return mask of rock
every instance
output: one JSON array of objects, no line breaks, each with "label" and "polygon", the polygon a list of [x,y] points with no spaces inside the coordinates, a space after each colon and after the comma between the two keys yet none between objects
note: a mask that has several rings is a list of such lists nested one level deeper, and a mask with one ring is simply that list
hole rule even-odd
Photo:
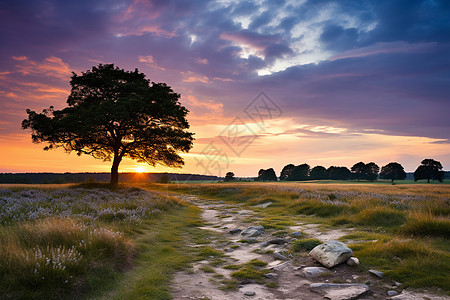
[{"label": "rock", "polygon": [[256,293],[253,291],[247,291],[243,293],[245,294],[243,295],[248,296],[255,296]]},{"label": "rock", "polygon": [[370,288],[364,284],[343,284],[321,283],[311,283],[310,286],[310,290],[320,294],[326,298],[332,300],[347,300],[354,299],[368,292]]},{"label": "rock", "polygon": [[391,297],[394,296],[398,295],[398,292],[393,290],[391,290],[387,292],[387,295]]},{"label": "rock", "polygon": [[251,244],[258,243],[259,241],[255,238],[247,238],[246,241],[246,243]]},{"label": "rock", "polygon": [[329,271],[328,269],[321,267],[306,267],[300,270],[302,271],[299,274],[300,276],[309,278],[314,277],[320,276],[322,274]]},{"label": "rock", "polygon": [[395,286],[400,287],[402,284],[399,282],[394,281]]},{"label": "rock", "polygon": [[260,225],[258,226],[251,226],[247,228],[243,231],[241,233],[242,236],[246,236],[251,237],[262,235],[264,232],[264,227]]},{"label": "rock", "polygon": [[290,259],[288,258],[279,252],[274,252],[273,255],[274,259],[279,260],[283,260],[287,261]]},{"label": "rock", "polygon": [[220,204],[224,203],[222,200],[217,203]]},{"label": "rock", "polygon": [[244,279],[239,283],[242,285],[250,284],[255,283],[255,280],[249,279]]},{"label": "rock", "polygon": [[293,265],[292,264],[290,261],[286,261],[286,262],[281,263],[278,265],[272,268],[271,269],[275,271],[281,271],[287,268],[289,268]]},{"label": "rock", "polygon": [[313,249],[311,251],[309,254],[312,258],[320,263],[325,267],[330,268],[348,260],[353,254],[352,250],[343,243],[335,240],[330,241],[325,243],[317,246]]},{"label": "rock", "polygon": [[226,248],[225,247],[224,252],[233,252],[234,250],[230,248]]},{"label": "rock", "polygon": [[352,266],[356,266],[360,264],[359,259],[355,257],[350,257],[347,261],[347,265]]},{"label": "rock", "polygon": [[368,272],[373,275],[378,277],[381,278],[383,277],[384,273],[380,271],[375,271],[377,270],[370,269]]},{"label": "rock", "polygon": [[261,243],[260,246],[262,248],[266,247],[270,244],[269,243],[268,241],[265,241]]},{"label": "rock", "polygon": [[241,229],[237,228],[235,229],[233,229],[228,232],[231,234],[236,234],[242,231]]},{"label": "rock", "polygon": [[290,237],[294,237],[295,238],[302,236],[302,233],[299,231],[294,232],[290,233]]},{"label": "rock", "polygon": [[277,279],[278,275],[275,273],[268,273],[264,275],[265,278],[272,279]]},{"label": "rock", "polygon": [[446,296],[441,296],[433,294],[423,293],[420,292],[403,290],[399,295],[393,296],[389,299],[396,300],[422,300],[426,299],[441,300],[446,300],[450,299]]},{"label": "rock", "polygon": [[264,202],[266,203],[257,204],[259,205],[255,205],[252,207],[265,208],[272,204],[274,202]]},{"label": "rock", "polygon": [[268,244],[276,244],[281,245],[287,243],[287,241],[281,238],[276,238],[271,240],[270,241],[269,239]]}]

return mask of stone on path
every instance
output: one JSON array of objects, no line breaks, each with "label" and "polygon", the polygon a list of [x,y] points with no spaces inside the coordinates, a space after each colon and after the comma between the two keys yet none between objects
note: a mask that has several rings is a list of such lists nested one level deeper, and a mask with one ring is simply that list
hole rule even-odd
[{"label": "stone on path", "polygon": [[314,277],[320,276],[322,274],[329,271],[328,269],[321,267],[306,267],[302,269],[301,270],[299,274],[300,276],[309,278]]},{"label": "stone on path", "polygon": [[384,274],[383,272],[371,269],[367,272],[369,272],[371,274],[380,278],[382,278]]},{"label": "stone on path", "polygon": [[265,208],[266,208],[274,202],[264,202],[266,203],[257,204],[259,205],[255,205],[252,207]]},{"label": "stone on path", "polygon": [[387,295],[391,297],[394,296],[398,295],[399,293],[398,292],[393,290],[389,290],[387,293]]},{"label": "stone on path", "polygon": [[294,237],[295,238],[302,236],[302,233],[299,231],[294,232],[290,233],[290,237]]},{"label": "stone on path", "polygon": [[287,243],[287,241],[281,238],[276,238],[271,240],[270,241],[269,239],[268,244],[274,244],[281,245]]},{"label": "stone on path", "polygon": [[446,296],[442,296],[431,294],[426,293],[403,290],[399,295],[393,296],[389,299],[396,300],[422,300],[426,299],[441,300],[447,300],[450,298]]},{"label": "stone on path", "polygon": [[241,233],[242,236],[246,236],[251,237],[262,235],[264,232],[264,227],[260,225],[258,226],[251,226],[247,228],[243,231]]},{"label": "stone on path", "polygon": [[248,296],[254,296],[256,293],[253,291],[247,291],[243,293],[245,294],[243,295]]},{"label": "stone on path", "polygon": [[350,257],[347,261],[347,265],[352,266],[358,266],[360,263],[358,258],[354,257]]},{"label": "stone on path", "polygon": [[279,252],[274,252],[273,255],[274,259],[279,260],[284,260],[286,261],[290,259],[288,258]]},{"label": "stone on path", "polygon": [[266,278],[271,279],[275,279],[279,276],[275,273],[268,273],[263,276]]},{"label": "stone on path", "polygon": [[357,297],[366,293],[369,291],[369,287],[365,284],[343,284],[321,283],[311,283],[310,286],[310,290],[320,294],[326,298],[332,300],[348,300],[357,298]]},{"label": "stone on path", "polygon": [[231,234],[236,234],[242,231],[241,229],[237,228],[235,229],[233,229],[228,232]]},{"label": "stone on path", "polygon": [[326,243],[316,246],[309,254],[312,258],[320,263],[325,267],[330,268],[346,261],[350,258],[353,254],[352,250],[343,243],[335,240],[332,240]]}]

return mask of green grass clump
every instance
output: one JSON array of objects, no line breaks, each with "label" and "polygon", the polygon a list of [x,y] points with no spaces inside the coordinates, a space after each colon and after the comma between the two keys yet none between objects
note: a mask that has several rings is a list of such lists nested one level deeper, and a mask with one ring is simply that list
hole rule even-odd
[{"label": "green grass clump", "polygon": [[215,270],[212,268],[208,266],[202,266],[204,267],[200,267],[199,269],[206,273],[215,273]]},{"label": "green grass clump", "polygon": [[259,270],[255,268],[247,266],[241,268],[237,271],[232,273],[231,275],[233,278],[244,279],[252,279],[257,281],[261,281],[264,279],[264,275],[269,272],[267,271],[269,270]]},{"label": "green grass clump", "polygon": [[354,223],[360,225],[382,227],[390,227],[402,225],[406,220],[405,213],[391,208],[385,207],[376,207],[372,208],[366,209],[357,214],[354,218]]},{"label": "green grass clump", "polygon": [[299,239],[301,240],[297,240],[292,243],[291,249],[296,252],[305,251],[309,251],[311,250],[322,243],[320,240],[316,239]]},{"label": "green grass clump", "polygon": [[254,259],[250,260],[247,264],[252,266],[261,267],[267,266],[268,263],[257,259]]},{"label": "green grass clump", "polygon": [[406,224],[402,226],[399,232],[406,235],[418,236],[427,237],[435,237],[450,238],[450,219],[442,217],[435,216],[431,213],[416,213],[411,216]]},{"label": "green grass clump", "polygon": [[435,250],[430,247],[428,241],[406,240],[394,239],[388,242],[369,242],[349,246],[354,250],[354,255],[360,259],[362,266],[366,268],[373,267],[385,272],[387,277],[403,283],[407,287],[427,287],[434,286],[439,287],[447,291],[450,285],[450,279],[448,275],[450,271],[450,257],[445,251]]},{"label": "green grass clump", "polygon": [[321,217],[326,217],[335,216],[341,214],[347,207],[343,205],[337,205],[325,202],[314,200],[299,200],[292,204],[290,208],[295,210],[296,214],[315,215]]},{"label": "green grass clump", "polygon": [[202,259],[213,257],[221,257],[225,256],[223,252],[210,247],[204,246],[202,247],[200,247],[197,256]]}]

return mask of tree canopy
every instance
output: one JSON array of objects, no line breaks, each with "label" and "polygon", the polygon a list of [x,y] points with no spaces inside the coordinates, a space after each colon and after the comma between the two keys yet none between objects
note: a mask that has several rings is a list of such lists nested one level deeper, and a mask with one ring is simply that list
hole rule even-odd
[{"label": "tree canopy", "polygon": [[235,174],[232,172],[227,172],[225,177],[224,180],[225,181],[231,181],[235,180],[235,176],[234,178]]},{"label": "tree canopy", "polygon": [[68,152],[75,151],[78,155],[87,154],[99,159],[106,161],[113,159],[111,170],[111,184],[118,184],[118,167],[123,158],[129,158],[141,162],[145,162],[153,166],[158,163],[173,167],[181,167],[185,163],[177,152],[187,152],[192,148],[193,134],[187,131],[189,125],[186,117],[189,111],[179,103],[180,94],[175,93],[166,83],[155,83],[145,78],[145,74],[136,71],[126,71],[111,64],[104,65],[100,65],[78,75],[74,72],[70,82],[71,92],[67,100],[68,107],[61,110],[55,110],[52,106],[40,113],[27,109],[28,118],[22,121],[22,129],[31,129],[33,142],[37,143],[46,142],[45,150],[61,147]]},{"label": "tree canopy", "polygon": [[357,179],[359,182],[362,178],[364,180],[368,180],[372,181],[377,179],[378,177],[379,170],[380,170],[378,165],[373,162],[366,164],[363,162],[359,162],[352,166],[351,170],[352,174],[352,177]]},{"label": "tree canopy", "polygon": [[437,181],[442,182],[444,177],[445,172],[441,170],[443,168],[440,162],[433,159],[424,159],[418,167],[414,173],[414,179],[415,181],[423,179],[427,179],[428,184],[430,181],[430,179],[435,180],[439,180]]},{"label": "tree canopy", "polygon": [[277,178],[275,172],[273,168],[268,168],[270,169],[260,169],[258,173],[258,177],[254,180],[261,181],[277,181]]},{"label": "tree canopy", "polygon": [[392,183],[396,180],[402,180],[406,179],[406,174],[402,165],[396,162],[391,162],[381,168],[380,177],[382,179],[391,179]]},{"label": "tree canopy", "polygon": [[327,179],[327,171],[325,167],[321,166],[316,166],[312,168],[310,174],[310,179],[313,180],[320,180]]}]

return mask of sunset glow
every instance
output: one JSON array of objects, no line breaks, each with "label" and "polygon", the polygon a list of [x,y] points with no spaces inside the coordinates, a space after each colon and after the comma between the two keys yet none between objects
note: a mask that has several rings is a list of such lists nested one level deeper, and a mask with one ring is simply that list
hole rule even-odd
[{"label": "sunset glow", "polygon": [[278,174],[287,163],[330,166],[339,165],[350,167],[358,161],[374,161],[381,166],[392,161],[399,161],[407,171],[414,171],[423,158],[433,158],[441,162],[445,170],[450,169],[450,29],[448,18],[450,8],[446,1],[419,0],[406,3],[388,0],[356,3],[352,1],[233,1],[196,1],[106,0],[78,3],[39,0],[35,1],[5,1],[0,5],[1,47],[0,54],[0,172],[110,172],[111,161],[97,160],[89,156],[64,153],[63,149],[43,151],[45,144],[32,144],[30,132],[20,129],[27,108],[39,112],[51,106],[61,109],[67,106],[72,71],[79,74],[100,63],[113,63],[121,68],[143,72],[150,81],[166,83],[181,95],[181,104],[191,111],[187,117],[195,138],[193,150],[181,155],[186,162],[182,170],[162,166],[144,166],[125,158],[120,166],[120,172],[181,172],[224,176],[228,170],[239,176],[256,176],[260,168],[274,168]]}]

